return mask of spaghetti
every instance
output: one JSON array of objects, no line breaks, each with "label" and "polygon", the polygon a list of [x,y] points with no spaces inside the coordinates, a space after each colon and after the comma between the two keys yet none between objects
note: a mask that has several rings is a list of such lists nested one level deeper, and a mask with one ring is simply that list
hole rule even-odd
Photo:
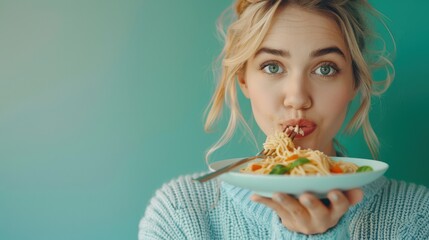
[{"label": "spaghetti", "polygon": [[358,167],[356,164],[342,161],[334,161],[321,151],[316,150],[296,148],[291,139],[284,132],[276,132],[276,133],[268,137],[263,145],[264,149],[264,153],[267,157],[261,161],[249,163],[245,168],[239,170],[243,173],[289,175],[296,176],[319,175],[328,175],[342,173],[353,173],[361,171],[372,171],[371,167],[367,166]]}]

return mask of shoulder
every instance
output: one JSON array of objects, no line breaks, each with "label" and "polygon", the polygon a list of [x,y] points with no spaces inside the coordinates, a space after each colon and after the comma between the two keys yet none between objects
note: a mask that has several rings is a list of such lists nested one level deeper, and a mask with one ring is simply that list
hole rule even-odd
[{"label": "shoulder", "polygon": [[428,211],[429,209],[429,189],[425,186],[398,180],[389,179],[382,189],[382,194],[386,200],[394,201],[397,205],[403,205],[404,209],[411,208],[417,209]]},{"label": "shoulder", "polygon": [[397,209],[405,215],[411,215],[423,211],[429,214],[429,189],[425,186],[398,180],[384,178],[378,181],[377,180],[377,185],[372,185],[372,189],[368,189],[369,195],[364,202],[366,206],[373,210],[380,208],[390,208],[389,212],[392,210]]},{"label": "shoulder", "polygon": [[383,177],[369,185],[364,187],[365,194],[367,195],[364,202],[368,204],[378,204],[381,202],[389,202],[392,204],[407,204],[408,202],[412,202],[411,206],[416,206],[420,204],[427,204],[429,199],[429,189],[425,186],[398,180]]},{"label": "shoulder", "polygon": [[192,208],[193,209],[198,208],[199,211],[205,211],[212,206],[216,198],[216,194],[220,188],[220,184],[215,180],[202,183],[192,180],[195,178],[205,173],[194,173],[196,174],[182,175],[167,182],[160,187],[155,193],[151,199],[146,210],[146,214],[150,214],[155,209],[162,209],[162,212],[169,212]]},{"label": "shoulder", "polygon": [[155,196],[151,200],[150,205],[155,203],[161,201],[171,204],[173,208],[178,209],[194,207],[197,202],[199,207],[203,207],[207,205],[211,205],[211,200],[215,199],[215,194],[220,186],[217,181],[211,181],[203,183],[198,182],[193,180],[195,178],[203,174],[204,173],[197,173],[190,175],[183,175],[171,180],[163,185],[162,187],[155,192]]},{"label": "shoulder", "polygon": [[390,179],[383,179],[378,186],[372,189],[377,189],[369,196],[365,197],[364,201],[356,209],[356,214],[354,220],[358,221],[356,229],[363,232],[369,232],[374,233],[374,236],[384,236],[386,239],[391,237],[401,239],[429,239],[429,190],[426,186]]}]

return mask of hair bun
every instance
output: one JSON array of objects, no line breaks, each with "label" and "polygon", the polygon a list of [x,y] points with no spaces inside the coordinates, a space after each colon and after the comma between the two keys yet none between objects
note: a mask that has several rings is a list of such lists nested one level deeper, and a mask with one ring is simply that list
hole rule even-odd
[{"label": "hair bun", "polygon": [[249,5],[262,2],[269,2],[273,3],[279,0],[237,0],[236,4],[235,5],[235,9],[238,16],[240,16]]},{"label": "hair bun", "polygon": [[252,3],[247,0],[237,0],[235,7],[236,13],[239,15],[241,15],[244,10]]}]

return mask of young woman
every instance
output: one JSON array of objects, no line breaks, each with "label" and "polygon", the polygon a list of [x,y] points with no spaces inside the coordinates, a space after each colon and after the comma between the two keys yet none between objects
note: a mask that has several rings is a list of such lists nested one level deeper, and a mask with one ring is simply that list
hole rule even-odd
[{"label": "young woman", "polygon": [[[373,11],[366,1],[352,0],[333,1],[311,0],[238,0],[235,6],[237,18],[229,27],[226,35],[222,66],[222,75],[212,99],[205,128],[210,129],[219,116],[225,103],[231,111],[229,124],[223,136],[208,154],[219,148],[231,138],[238,122],[244,122],[239,110],[236,85],[250,101],[254,118],[262,131],[268,136],[289,126],[299,125],[304,132],[304,136],[295,137],[294,144],[303,148],[317,149],[331,156],[337,155],[334,138],[344,121],[350,102],[358,96],[361,104],[347,128],[362,128],[369,148],[376,155],[378,141],[368,119],[371,94],[379,93],[388,87],[391,79],[389,74],[382,89],[376,89],[371,74],[372,58],[368,55],[366,42],[371,35],[363,14]],[[223,183],[218,186],[215,181],[202,184],[191,181],[194,176],[183,176],[163,186],[152,200],[140,224],[139,239],[351,239],[429,239],[429,190],[425,187],[392,180],[383,177],[362,188],[345,191],[331,190],[327,196],[330,204],[325,204],[312,194],[306,193],[296,198],[283,193],[276,193],[272,199],[256,195],[247,190]]]}]

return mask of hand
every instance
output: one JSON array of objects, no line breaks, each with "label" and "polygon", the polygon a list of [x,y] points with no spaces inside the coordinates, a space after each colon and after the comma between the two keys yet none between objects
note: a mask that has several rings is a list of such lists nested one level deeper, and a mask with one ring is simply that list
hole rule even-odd
[{"label": "hand", "polygon": [[325,232],[329,229],[337,224],[339,220],[347,211],[351,206],[361,201],[363,197],[363,191],[359,188],[342,192],[338,190],[333,190],[329,192],[327,196],[331,204],[327,206],[319,199],[311,193],[305,193],[296,198],[283,193],[275,193],[272,198],[263,197],[259,195],[252,195],[251,200],[265,205],[273,209],[279,216],[283,225],[290,230],[293,231],[305,234],[316,234]]}]

